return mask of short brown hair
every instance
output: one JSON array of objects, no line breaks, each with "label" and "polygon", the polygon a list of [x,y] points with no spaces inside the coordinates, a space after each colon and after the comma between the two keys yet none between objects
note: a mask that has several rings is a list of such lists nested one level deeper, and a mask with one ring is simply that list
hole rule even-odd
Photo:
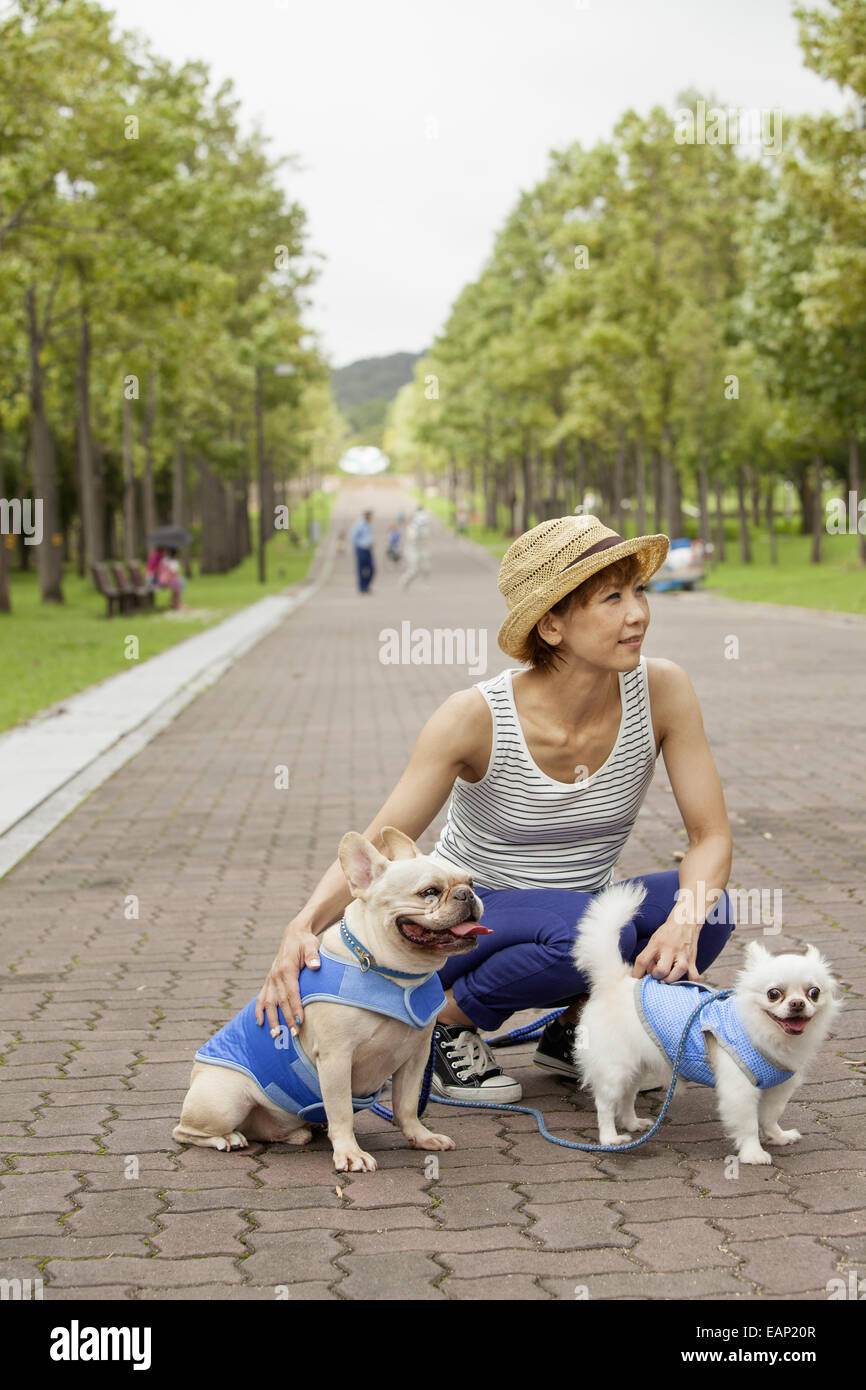
[{"label": "short brown hair", "polygon": [[[556,603],[548,611],[561,616],[566,616],[574,606],[585,607],[594,594],[610,583],[625,585],[630,584],[642,574],[642,567],[636,554],[630,554],[595,572]],[[557,647],[552,646],[541,637],[536,623],[526,639],[527,659],[534,669],[550,670],[563,658]]]}]

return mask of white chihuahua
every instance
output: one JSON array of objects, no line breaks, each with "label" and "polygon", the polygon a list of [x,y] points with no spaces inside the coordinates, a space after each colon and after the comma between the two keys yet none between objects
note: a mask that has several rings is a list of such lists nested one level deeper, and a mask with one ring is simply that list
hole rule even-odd
[{"label": "white chihuahua", "polygon": [[[690,1026],[679,1076],[716,1087],[719,1116],[743,1163],[768,1164],[773,1161],[761,1141],[787,1146],[801,1137],[797,1129],[782,1130],[777,1121],[829,1031],[842,1003],[828,963],[812,945],[802,954],[773,955],[753,940],[745,951],[745,964],[732,994],[705,1007]],[[600,1142],[606,1146],[630,1142],[632,1131],[650,1129],[652,1121],[638,1119],[633,1108],[638,1091],[670,1083],[672,1062],[690,1013],[708,994],[706,986],[687,982],[667,984],[650,976],[635,980],[619,951],[619,934],[636,913],[646,894],[644,885],[625,883],[610,886],[593,899],[580,921],[572,959],[591,982],[591,994],[582,1014],[574,1060],[583,1082],[591,1089],[597,1108]]]}]

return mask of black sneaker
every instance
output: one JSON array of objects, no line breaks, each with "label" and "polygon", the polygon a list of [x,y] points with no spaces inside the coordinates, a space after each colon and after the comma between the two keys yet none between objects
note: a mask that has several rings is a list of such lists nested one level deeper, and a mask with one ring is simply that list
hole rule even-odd
[{"label": "black sneaker", "polygon": [[575,1080],[579,1080],[579,1074],[573,1060],[576,1036],[579,1023],[561,1023],[559,1019],[553,1019],[544,1029],[532,1060],[536,1066],[541,1068]]},{"label": "black sneaker", "polygon": [[458,1025],[437,1024],[434,1032],[435,1052],[432,1092],[452,1099],[486,1101],[497,1103],[517,1103],[522,1097],[522,1088],[518,1081],[503,1074],[486,1042],[474,1030]]}]

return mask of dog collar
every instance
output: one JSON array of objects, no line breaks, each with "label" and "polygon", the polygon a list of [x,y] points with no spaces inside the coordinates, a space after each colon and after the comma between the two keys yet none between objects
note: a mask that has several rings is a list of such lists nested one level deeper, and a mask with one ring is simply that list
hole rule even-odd
[{"label": "dog collar", "polygon": [[347,925],[344,914],[341,923],[340,930],[342,938],[358,960],[361,968],[364,973],[371,970],[378,974],[391,976],[402,979],[417,980],[428,979],[434,972],[410,973],[378,966],[374,962],[372,955],[366,947],[352,934]]}]

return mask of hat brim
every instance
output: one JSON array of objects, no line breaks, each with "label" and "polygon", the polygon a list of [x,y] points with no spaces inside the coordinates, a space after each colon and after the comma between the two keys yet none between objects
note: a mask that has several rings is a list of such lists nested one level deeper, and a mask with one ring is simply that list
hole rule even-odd
[{"label": "hat brim", "polygon": [[531,594],[509,614],[499,629],[497,639],[500,650],[521,661],[529,660],[525,642],[536,623],[558,602],[593,574],[630,555],[636,555],[641,560],[642,578],[645,582],[660,568],[667,556],[670,545],[670,538],[662,533],[625,540],[584,561],[577,561],[554,579],[547,581],[542,592]]}]

